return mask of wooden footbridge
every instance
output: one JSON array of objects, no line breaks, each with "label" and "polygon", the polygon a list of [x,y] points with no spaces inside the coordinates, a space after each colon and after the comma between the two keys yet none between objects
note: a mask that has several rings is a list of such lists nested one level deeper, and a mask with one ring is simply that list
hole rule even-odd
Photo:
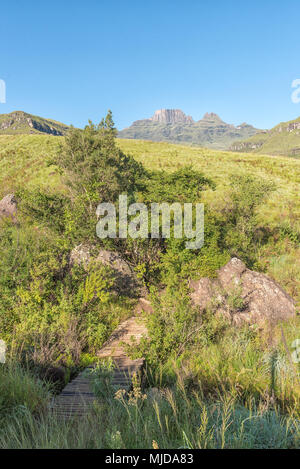
[{"label": "wooden footbridge", "polygon": [[[138,343],[143,335],[147,335],[147,330],[144,322],[139,315],[140,310],[147,310],[151,309],[150,303],[146,299],[141,299],[136,310],[136,315],[121,323],[101,349],[98,354],[99,360],[108,359],[112,360],[114,367],[112,371],[112,379],[111,384],[115,390],[122,389],[128,392],[132,385],[133,374],[142,375],[144,364],[144,359],[131,360],[126,354],[124,344]],[[53,400],[51,407],[53,412],[60,418],[66,418],[81,417],[89,413],[97,399],[92,389],[91,380],[91,376],[94,366],[89,366],[64,388],[62,392]]]}]

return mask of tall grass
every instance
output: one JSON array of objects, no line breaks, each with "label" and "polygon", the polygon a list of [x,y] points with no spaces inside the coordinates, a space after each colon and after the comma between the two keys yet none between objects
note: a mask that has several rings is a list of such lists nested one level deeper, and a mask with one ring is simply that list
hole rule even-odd
[{"label": "tall grass", "polygon": [[16,418],[18,419],[29,412],[32,415],[43,412],[47,409],[47,403],[50,398],[50,385],[45,382],[40,381],[34,374],[20,365],[15,363],[10,363],[6,364],[0,364],[0,421],[4,421]]},{"label": "tall grass", "polygon": [[106,448],[117,449],[158,448],[162,449],[183,448],[295,448],[299,446],[300,429],[299,420],[294,416],[283,416],[277,407],[272,406],[250,400],[244,406],[229,392],[213,400],[205,399],[201,391],[188,392],[184,382],[179,375],[173,386],[159,390],[151,388],[142,393],[138,385],[128,398],[122,393],[104,396],[85,419],[59,421],[53,414],[35,414],[27,405],[20,414],[14,413],[2,423],[0,433],[0,448],[5,449],[38,448]]}]

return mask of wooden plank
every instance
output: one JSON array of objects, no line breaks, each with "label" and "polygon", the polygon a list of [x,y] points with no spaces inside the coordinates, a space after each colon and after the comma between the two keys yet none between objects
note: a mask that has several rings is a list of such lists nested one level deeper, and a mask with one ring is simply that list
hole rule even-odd
[{"label": "wooden plank", "polygon": [[[115,367],[113,371],[111,383],[115,388],[126,390],[128,392],[132,386],[132,381],[134,374],[142,375],[144,364],[144,359],[139,359],[133,360],[126,356],[123,343],[128,344],[132,343],[132,337],[138,343],[143,335],[147,335],[147,331],[144,324],[136,317],[132,317],[119,326],[99,352],[98,355],[99,359],[104,359],[111,358]],[[89,366],[75,378],[72,382],[68,383],[61,393],[52,402],[51,408],[57,417],[66,419],[84,417],[90,412],[94,403],[97,402],[97,398],[92,389],[90,374],[95,366]]]}]

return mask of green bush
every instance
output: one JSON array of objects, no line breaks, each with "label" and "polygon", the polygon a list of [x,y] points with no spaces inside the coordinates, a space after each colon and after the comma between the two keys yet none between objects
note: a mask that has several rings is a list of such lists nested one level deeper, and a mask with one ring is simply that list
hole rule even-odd
[{"label": "green bush", "polygon": [[230,204],[225,212],[226,218],[226,226],[224,230],[224,245],[228,250],[232,256],[241,257],[249,266],[253,266],[257,257],[257,249],[261,240],[255,238],[259,224],[257,218],[257,209],[275,188],[274,184],[248,175],[231,176]]},{"label": "green bush", "polygon": [[143,338],[140,345],[133,348],[132,353],[146,357],[149,363],[157,363],[164,362],[170,358],[170,356],[175,356],[181,354],[186,347],[195,341],[197,330],[200,326],[199,317],[196,310],[192,308],[184,287],[180,287],[176,289],[170,288],[162,293],[152,293],[152,304],[154,312],[150,315],[146,315],[146,322],[149,335],[149,339]]}]

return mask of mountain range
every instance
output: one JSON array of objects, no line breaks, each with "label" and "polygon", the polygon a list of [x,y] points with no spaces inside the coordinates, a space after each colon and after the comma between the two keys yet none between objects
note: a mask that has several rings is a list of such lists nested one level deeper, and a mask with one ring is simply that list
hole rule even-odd
[{"label": "mountain range", "polygon": [[176,109],[162,109],[156,111],[151,118],[136,121],[129,127],[119,132],[119,138],[128,138],[157,141],[165,141],[175,143],[185,143],[194,144],[217,149],[228,149],[235,141],[246,139],[261,131],[248,124],[244,123],[238,126],[231,125],[225,122],[215,113],[206,113],[202,119],[198,121],[194,121],[192,117],[185,114],[182,110]]},{"label": "mountain range", "polygon": [[[197,121],[179,109],[162,109],[156,111],[151,118],[136,121],[129,127],[119,132],[117,137],[127,139],[136,139],[198,145],[223,150],[229,150],[239,152],[246,152],[275,155],[300,156],[300,118],[287,122],[283,122],[269,130],[259,130],[245,123],[237,126],[226,123],[216,113],[206,113],[201,120]],[[46,134],[56,136],[64,136],[70,128],[69,126],[51,119],[47,119],[20,111],[15,111],[9,114],[0,114],[0,135],[31,134]]]}]

